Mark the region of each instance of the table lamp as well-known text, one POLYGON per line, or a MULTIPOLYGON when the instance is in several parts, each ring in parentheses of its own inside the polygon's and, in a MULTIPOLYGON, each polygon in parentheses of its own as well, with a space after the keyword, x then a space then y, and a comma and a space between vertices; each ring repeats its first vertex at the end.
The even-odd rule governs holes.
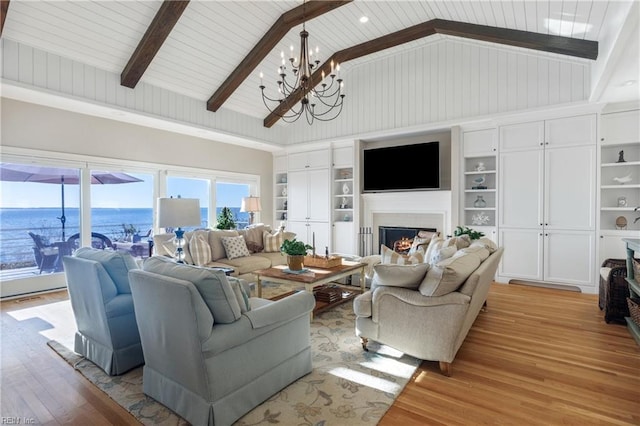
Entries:
POLYGON ((249 225, 253 224, 254 220, 254 216, 255 212, 261 211, 260 198, 255 196, 251 196, 247 197, 243 197, 241 207, 241 212, 249 212, 249 225))
POLYGON ((184 230, 180 227, 185 226, 201 226, 201 220, 199 199, 181 198, 175 198, 157 198, 158 226, 161 228, 177 228, 175 231, 176 241, 175 239, 176 251, 174 255, 178 263, 183 263, 185 257, 184 248, 185 243, 184 236, 184 230))

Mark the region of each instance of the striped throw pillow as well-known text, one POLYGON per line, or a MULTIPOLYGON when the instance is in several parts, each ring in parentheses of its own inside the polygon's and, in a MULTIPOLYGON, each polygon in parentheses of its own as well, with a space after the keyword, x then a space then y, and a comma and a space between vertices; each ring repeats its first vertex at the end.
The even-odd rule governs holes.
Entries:
POLYGON ((409 255, 404 255, 400 254, 389 248, 384 245, 381 245, 381 264, 394 264, 403 265, 418 264, 423 263, 424 259, 424 249, 420 248, 413 253, 409 255))
POLYGON ((266 231, 265 230, 263 234, 264 246, 264 253, 273 252, 280 252, 280 248, 284 240, 282 233, 277 233, 273 235, 266 231))
POLYGON ((189 242, 189 251, 194 265, 199 266, 203 266, 211 262, 211 249, 207 238, 201 233, 195 233, 189 242))

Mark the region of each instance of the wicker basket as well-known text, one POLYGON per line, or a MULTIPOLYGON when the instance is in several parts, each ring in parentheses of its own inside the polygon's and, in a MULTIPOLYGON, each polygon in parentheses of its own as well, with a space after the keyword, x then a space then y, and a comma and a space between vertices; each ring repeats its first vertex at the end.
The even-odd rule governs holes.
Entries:
POLYGON ((308 267, 331 268, 342 265, 342 258, 338 256, 330 256, 328 259, 324 257, 320 256, 304 256, 304 265, 308 267))
POLYGON ((640 326, 640 299, 636 298, 627 298, 627 302, 632 320, 638 325, 640 326))

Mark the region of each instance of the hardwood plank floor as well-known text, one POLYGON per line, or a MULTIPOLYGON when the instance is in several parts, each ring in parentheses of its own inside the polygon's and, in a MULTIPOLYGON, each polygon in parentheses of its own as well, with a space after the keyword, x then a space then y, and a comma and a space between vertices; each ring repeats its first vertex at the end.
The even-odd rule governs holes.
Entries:
MULTIPOLYGON (((488 298, 489 310, 480 314, 454 361, 452 378, 441 376, 436 362, 424 362, 380 424, 385 425, 524 424, 531 425, 581 424, 640 425, 640 349, 623 326, 605 324, 597 305, 597 296, 533 287, 494 284, 488 298)), ((46 345, 47 340, 71 340, 75 326, 69 312, 66 292, 62 291, 21 300, 3 301, 0 305, 2 319, 1 352, 0 415, 5 419, 20 417, 23 425, 30 418, 37 424, 119 425, 138 424, 134 418, 76 372, 46 345)))

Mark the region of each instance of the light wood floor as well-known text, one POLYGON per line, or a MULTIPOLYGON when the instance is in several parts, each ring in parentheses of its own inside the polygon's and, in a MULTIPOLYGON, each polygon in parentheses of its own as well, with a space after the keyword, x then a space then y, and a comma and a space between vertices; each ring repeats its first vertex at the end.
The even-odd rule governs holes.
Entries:
MULTIPOLYGON (((493 284, 488 300, 489 310, 481 313, 454 361, 452 378, 441 376, 436 362, 424 362, 393 406, 381 421, 381 425, 414 425, 497 424, 586 425, 591 424, 640 425, 640 350, 624 326, 605 324, 597 305, 597 296, 523 286, 493 284)), ((67 299, 66 292, 57 292, 26 300, 6 301, 0 304, 2 318, 0 412, 2 419, 18 416, 24 425, 32 418, 36 424, 120 425, 137 424, 136 420, 84 378, 45 345, 48 340, 68 335, 68 322, 73 323, 61 307, 67 299)))

